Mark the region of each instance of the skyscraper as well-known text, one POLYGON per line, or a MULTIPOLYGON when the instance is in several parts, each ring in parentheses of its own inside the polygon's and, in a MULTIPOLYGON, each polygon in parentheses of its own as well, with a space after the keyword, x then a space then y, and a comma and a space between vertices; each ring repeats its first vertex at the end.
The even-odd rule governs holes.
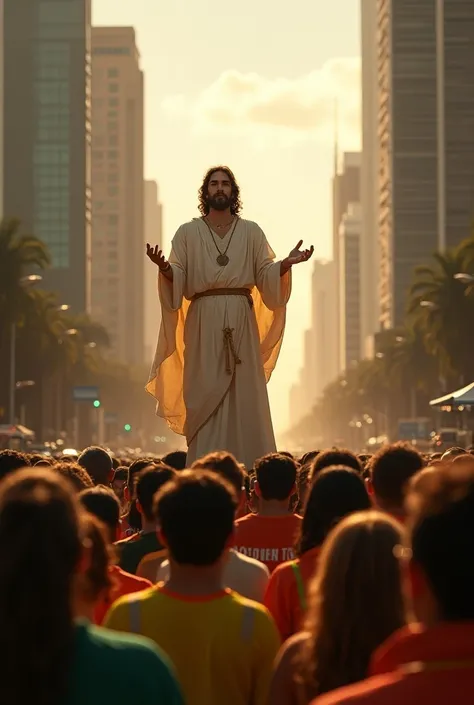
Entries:
POLYGON ((94 317, 105 325, 110 335, 113 355, 120 360, 129 364, 140 364, 144 362, 144 264, 145 260, 144 197, 144 88, 134 28, 130 27, 94 27, 92 31, 92 183, 93 187, 92 286, 92 312, 94 317))
POLYGON ((87 311, 90 307, 90 230, 91 226, 90 155, 91 64, 90 59, 90 29, 91 15, 90 0, 69 0, 63 3, 56 0, 13 0, 4 3, 4 59, 3 172, 8 175, 3 184, 3 211, 6 217, 15 217, 21 219, 23 231, 37 236, 49 246, 53 267, 44 274, 45 286, 59 293, 61 303, 69 304, 76 311, 87 311))
POLYGON ((360 360, 362 351, 361 338, 361 249, 362 232, 361 205, 350 203, 347 210, 342 219, 340 229, 339 259, 340 263, 340 289, 339 302, 340 306, 339 317, 340 332, 339 337, 340 346, 339 353, 339 362, 341 370, 345 370, 360 360))
POLYGON ((379 192, 378 196, 381 257, 380 295, 381 299, 381 323, 386 329, 403 323, 408 289, 413 281, 413 270, 416 265, 427 262, 434 251, 454 246, 471 234, 474 215, 474 23, 474 3, 470 0, 415 2, 411 0, 378 0, 377 18, 378 82, 378 132, 380 163, 379 192))
POLYGON ((333 187, 333 256, 336 273, 336 286, 335 290, 336 306, 336 334, 335 352, 338 363, 338 373, 345 369, 340 366, 340 357, 338 353, 341 346, 340 336, 341 326, 340 316, 341 306, 340 294, 341 290, 343 273, 340 260, 340 228, 343 217, 347 210, 350 203, 356 203, 360 201, 360 178, 361 156, 360 152, 347 152, 343 153, 341 166, 338 162, 336 145, 335 156, 335 169, 332 183, 333 187))
MULTIPOLYGON (((161 319, 161 309, 158 297, 157 286, 157 268, 150 262, 145 262, 145 348, 147 361, 151 363, 161 319)), ((145 181, 145 241, 163 248, 162 217, 162 205, 159 200, 158 184, 154 181, 145 181)))
POLYGON ((378 86, 377 63, 377 0, 361 0, 362 90, 362 149, 361 176, 362 236, 360 241, 361 311, 361 341, 363 357, 368 353, 368 343, 380 327, 380 310, 379 287, 380 266, 379 223, 379 155, 378 132, 378 86))
POLYGON ((324 389, 328 384, 336 379, 339 371, 339 366, 337 344, 338 333, 337 329, 338 321, 337 298, 337 274, 335 262, 331 261, 316 260, 313 265, 312 282, 312 328, 314 340, 314 379, 313 396, 316 401, 321 396, 324 389))

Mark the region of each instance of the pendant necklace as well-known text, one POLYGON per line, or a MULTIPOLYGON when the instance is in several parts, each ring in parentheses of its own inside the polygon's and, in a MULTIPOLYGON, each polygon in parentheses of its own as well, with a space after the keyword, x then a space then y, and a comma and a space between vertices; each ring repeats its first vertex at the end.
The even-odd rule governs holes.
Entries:
POLYGON ((226 254, 228 250, 232 240, 233 235, 235 231, 236 225, 239 219, 236 215, 234 223, 227 246, 222 253, 218 246, 211 228, 209 224, 206 219, 203 219, 206 224, 208 228, 215 246, 219 254, 216 259, 217 264, 223 267, 227 265, 229 261, 229 257, 226 254))

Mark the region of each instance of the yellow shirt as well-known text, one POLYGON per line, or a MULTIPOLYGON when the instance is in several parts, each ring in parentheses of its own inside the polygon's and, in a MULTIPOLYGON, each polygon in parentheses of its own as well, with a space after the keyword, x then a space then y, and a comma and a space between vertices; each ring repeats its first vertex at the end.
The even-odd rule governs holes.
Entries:
POLYGON ((266 705, 273 663, 280 644, 279 636, 272 618, 264 607, 228 590, 213 595, 191 598, 173 593, 161 585, 120 599, 113 605, 106 618, 105 626, 114 630, 139 633, 150 638, 164 650, 174 664, 188 705, 266 705))

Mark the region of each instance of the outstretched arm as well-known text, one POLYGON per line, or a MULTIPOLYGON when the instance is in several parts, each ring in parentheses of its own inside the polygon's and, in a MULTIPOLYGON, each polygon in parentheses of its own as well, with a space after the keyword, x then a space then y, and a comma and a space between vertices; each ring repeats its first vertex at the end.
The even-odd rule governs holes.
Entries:
POLYGON ((173 280, 173 270, 170 263, 166 259, 162 251, 157 246, 153 247, 153 246, 147 243, 146 247, 147 247, 146 253, 148 257, 154 264, 158 266, 160 273, 164 275, 171 283, 173 280))
POLYGON ((280 271, 280 275, 283 276, 290 270, 293 265, 309 260, 313 254, 314 250, 314 246, 312 246, 308 249, 300 250, 301 247, 304 241, 300 240, 296 246, 289 254, 286 258, 281 261, 280 271))

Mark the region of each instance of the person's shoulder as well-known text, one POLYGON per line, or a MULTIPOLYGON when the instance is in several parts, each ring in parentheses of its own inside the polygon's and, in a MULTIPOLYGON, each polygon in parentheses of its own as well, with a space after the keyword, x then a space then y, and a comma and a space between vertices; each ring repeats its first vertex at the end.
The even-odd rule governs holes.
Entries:
POLYGON ((86 624, 78 627, 82 632, 82 641, 87 644, 88 649, 94 660, 105 656, 109 653, 114 660, 119 659, 121 655, 127 662, 136 656, 137 663, 148 658, 150 662, 159 661, 164 664, 168 664, 168 659, 152 640, 141 636, 120 632, 113 631, 97 626, 86 624))
POLYGON ((311 702, 311 705, 378 705, 381 703, 388 705, 397 705, 405 701, 408 694, 405 690, 405 683, 402 677, 397 673, 375 676, 354 684, 343 687, 320 696, 311 702))
POLYGON ((251 514, 253 513, 249 513, 238 519, 235 523, 237 527, 240 527, 245 525, 249 523, 253 523, 257 517, 259 515, 251 514))
POLYGON ((242 568, 249 572, 257 574, 262 574, 262 576, 269 577, 270 573, 266 565, 256 559, 234 550, 232 553, 233 560, 237 563, 239 563, 239 568, 242 568))
POLYGON ((118 566, 114 566, 114 571, 121 582, 128 587, 133 587, 137 591, 146 589, 152 587, 152 583, 145 578, 129 573, 118 566))
POLYGON ((195 233, 198 228, 200 223, 202 223, 202 219, 198 217, 195 217, 181 224, 178 228, 175 234, 175 238, 185 237, 189 233, 195 233))
POLYGON ((283 579, 288 576, 293 574, 295 567, 297 563, 296 559, 291 561, 287 561, 280 564, 276 567, 272 573, 271 578, 272 582, 283 579))
POLYGON ((83 655, 82 659, 85 675, 90 668, 91 663, 105 677, 115 677, 120 673, 122 678, 128 674, 133 674, 133 682, 141 684, 139 689, 147 690, 148 696, 159 697, 167 695, 171 698, 170 702, 177 703, 181 702, 178 685, 174 675, 173 667, 167 655, 151 640, 145 637, 112 631, 100 627, 82 623, 77 626, 83 655))
POLYGON ((270 613, 266 607, 260 603, 245 597, 238 593, 231 591, 230 592, 234 605, 238 605, 240 610, 251 614, 256 625, 264 625, 266 626, 271 625, 272 629, 274 628, 274 621, 270 613))
POLYGON ((250 233, 255 236, 260 237, 265 236, 261 227, 257 222, 243 218, 239 218, 241 225, 245 227, 248 233, 250 233))
POLYGON ((139 533, 135 533, 122 539, 116 542, 115 543, 114 545, 121 550, 122 550, 133 544, 134 544, 140 539, 141 535, 139 533))

